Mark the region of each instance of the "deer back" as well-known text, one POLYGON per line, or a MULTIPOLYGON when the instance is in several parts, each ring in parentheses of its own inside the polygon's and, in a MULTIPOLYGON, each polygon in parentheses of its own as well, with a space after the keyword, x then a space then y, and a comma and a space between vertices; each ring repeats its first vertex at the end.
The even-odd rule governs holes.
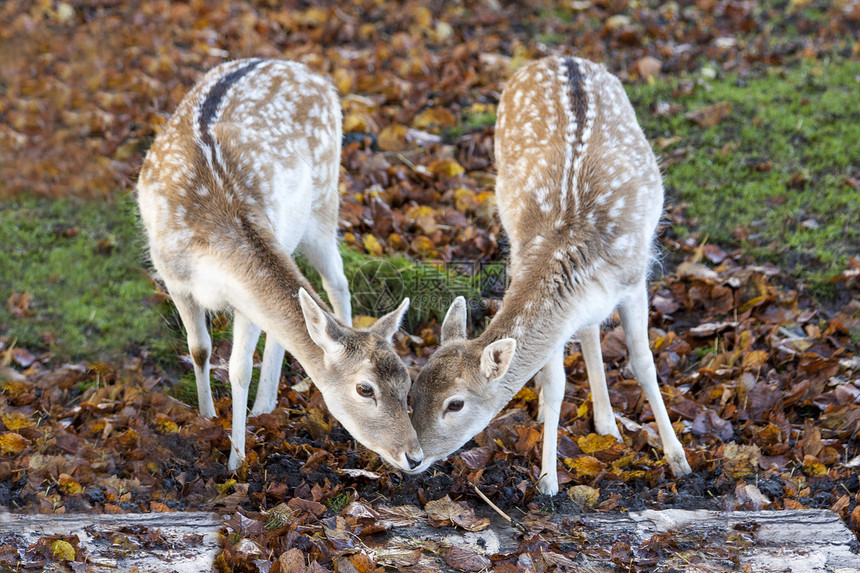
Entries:
POLYGON ((332 84, 299 63, 274 60, 250 59, 229 62, 210 71, 183 101, 152 146, 143 165, 138 186, 141 213, 149 233, 150 246, 159 270, 175 273, 177 280, 189 273, 193 255, 233 250, 236 246, 223 239, 241 235, 240 221, 247 220, 270 232, 286 251, 291 253, 312 224, 335 228, 338 209, 337 185, 341 142, 340 106, 332 84))
POLYGON ((619 80, 598 64, 572 57, 541 59, 518 70, 506 85, 499 105, 495 136, 495 154, 498 171, 496 189, 502 221, 512 241, 512 261, 514 273, 531 254, 538 261, 573 256, 581 271, 607 262, 635 267, 638 275, 649 258, 653 235, 662 210, 663 191, 656 159, 635 118, 635 114, 619 80))

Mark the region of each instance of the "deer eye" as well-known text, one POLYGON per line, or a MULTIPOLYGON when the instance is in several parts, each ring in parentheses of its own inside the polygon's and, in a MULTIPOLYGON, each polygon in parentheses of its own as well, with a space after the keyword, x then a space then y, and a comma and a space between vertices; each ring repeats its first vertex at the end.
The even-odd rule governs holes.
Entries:
POLYGON ((366 398, 373 398, 374 394, 373 388, 368 384, 364 383, 356 384, 356 390, 359 395, 366 398))
POLYGON ((463 400, 453 400, 449 402, 446 408, 446 412, 456 412, 462 410, 464 404, 463 400))

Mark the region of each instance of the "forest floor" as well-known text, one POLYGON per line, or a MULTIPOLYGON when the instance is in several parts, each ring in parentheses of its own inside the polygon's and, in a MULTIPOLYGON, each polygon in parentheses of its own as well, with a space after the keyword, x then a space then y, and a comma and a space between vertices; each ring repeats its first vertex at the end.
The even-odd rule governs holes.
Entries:
MULTIPOLYGON (((220 571, 433 571, 447 565, 462 570, 567 571, 590 558, 586 541, 566 538, 543 517, 555 512, 598 513, 670 508, 726 510, 830 509, 860 534, 860 229, 860 109, 860 5, 855 1, 629 3, 625 0, 547 2, 530 8, 494 1, 461 4, 371 1, 325 7, 231 0, 215 3, 9 2, 0 14, 0 294, 7 302, 0 312, 0 502, 15 513, 127 513, 205 510, 230 516, 216 565, 220 571), (288 358, 275 412, 249 419, 246 463, 236 473, 225 470, 231 416, 225 368, 230 349, 228 316, 213 316, 217 420, 198 418, 189 361, 173 306, 146 271, 132 190, 143 155, 165 119, 204 70, 229 58, 264 56, 297 59, 332 77, 343 97, 345 136, 341 183, 343 252, 359 322, 388 310, 405 294, 415 301, 395 344, 414 376, 437 345, 439 317, 458 293, 472 299, 471 332, 481 330, 496 309, 504 287, 505 239, 495 212, 492 142, 495 107, 505 78, 529 59, 565 52, 603 62, 622 79, 646 134, 663 162, 668 204, 660 239, 662 262, 652 280, 651 342, 668 410, 694 472, 676 480, 663 462, 650 408, 627 368, 624 337, 616 321, 605 324, 602 345, 611 397, 624 441, 594 435, 584 364, 576 343, 569 346, 565 360, 568 382, 558 436, 561 492, 552 498, 536 493, 541 435, 535 391, 527 385, 492 424, 455 455, 418 476, 402 475, 356 444, 328 413, 317 389, 304 387, 301 369, 288 358), (460 554, 430 544, 384 553, 385 532, 408 520, 482 530, 486 508, 475 487, 504 511, 530 526, 515 550, 498 555, 460 554)), ((73 535, 20 548, 0 540, 0 566, 37 569, 50 562, 86 572, 88 555, 73 535)), ((646 571, 666 552, 686 558, 691 547, 654 544, 649 550, 604 555, 622 570, 646 571)))

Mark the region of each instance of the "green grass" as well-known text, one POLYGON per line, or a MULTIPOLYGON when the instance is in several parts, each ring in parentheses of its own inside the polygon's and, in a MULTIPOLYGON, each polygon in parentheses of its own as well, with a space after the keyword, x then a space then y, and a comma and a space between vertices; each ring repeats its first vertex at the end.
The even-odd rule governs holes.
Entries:
POLYGON ((104 202, 79 202, 65 199, 55 200, 24 198, 5 201, 0 206, 0 300, 0 336, 8 336, 8 343, 34 350, 50 350, 59 359, 109 359, 120 355, 134 345, 146 345, 151 351, 168 353, 176 341, 163 315, 167 307, 154 301, 154 286, 143 266, 143 247, 132 200, 124 195, 115 200, 104 202), (30 296, 28 315, 15 318, 7 302, 12 295, 25 293, 30 296))
POLYGON ((641 124, 649 139, 679 137, 681 141, 657 152, 670 160, 677 149, 686 150, 681 161, 671 161, 664 174, 668 202, 690 204, 687 213, 697 231, 723 246, 742 246, 759 261, 771 261, 817 289, 825 289, 826 279, 842 270, 848 257, 860 253, 860 192, 847 181, 860 173, 860 63, 844 61, 827 64, 804 64, 792 69, 775 69, 759 77, 741 79, 732 75, 709 81, 700 80, 690 94, 679 89, 679 80, 627 86, 641 124), (731 114, 713 127, 700 127, 684 117, 684 113, 722 101, 732 104, 731 114), (682 106, 682 112, 672 116, 654 117, 651 106, 660 100, 682 106))
MULTIPOLYGON (((493 294, 486 293, 486 285, 493 281, 504 281, 504 263, 490 264, 478 269, 467 269, 452 265, 417 262, 400 255, 382 258, 372 257, 342 245, 341 254, 352 297, 353 314, 378 317, 395 309, 406 296, 410 297, 410 307, 404 320, 404 327, 409 333, 431 318, 441 321, 456 296, 464 296, 469 300, 472 308, 479 311, 473 313, 476 321, 483 315, 479 310, 493 294)), ((318 291, 325 296, 317 273, 298 256, 299 266, 318 291)))

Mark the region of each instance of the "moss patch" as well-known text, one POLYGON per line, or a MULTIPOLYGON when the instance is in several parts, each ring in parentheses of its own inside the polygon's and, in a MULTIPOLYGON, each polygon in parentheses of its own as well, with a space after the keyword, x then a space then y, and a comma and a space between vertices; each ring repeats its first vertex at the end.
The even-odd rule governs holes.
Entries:
POLYGON ((154 285, 144 268, 143 242, 136 220, 134 203, 128 195, 114 200, 99 202, 79 202, 67 199, 51 200, 24 198, 4 202, 0 208, 0 298, 6 304, 0 305, 0 335, 25 348, 50 350, 60 359, 108 359, 126 351, 135 345, 144 345, 152 351, 168 351, 176 342, 163 314, 166 309, 154 296, 154 285), (28 308, 7 303, 13 295, 29 295, 28 308))
POLYGON ((667 165, 664 177, 669 202, 690 204, 687 212, 694 230, 725 246, 745 248, 755 259, 772 262, 815 287, 823 287, 824 279, 841 271, 848 257, 860 253, 860 191, 857 187, 860 151, 860 62, 844 61, 827 64, 807 63, 788 69, 773 69, 757 77, 727 76, 712 80, 697 78, 628 86, 628 92, 647 135, 667 165), (712 127, 703 127, 688 119, 684 114, 724 101, 732 107, 729 115, 712 127), (657 114, 655 108, 680 105, 678 113, 657 114))

